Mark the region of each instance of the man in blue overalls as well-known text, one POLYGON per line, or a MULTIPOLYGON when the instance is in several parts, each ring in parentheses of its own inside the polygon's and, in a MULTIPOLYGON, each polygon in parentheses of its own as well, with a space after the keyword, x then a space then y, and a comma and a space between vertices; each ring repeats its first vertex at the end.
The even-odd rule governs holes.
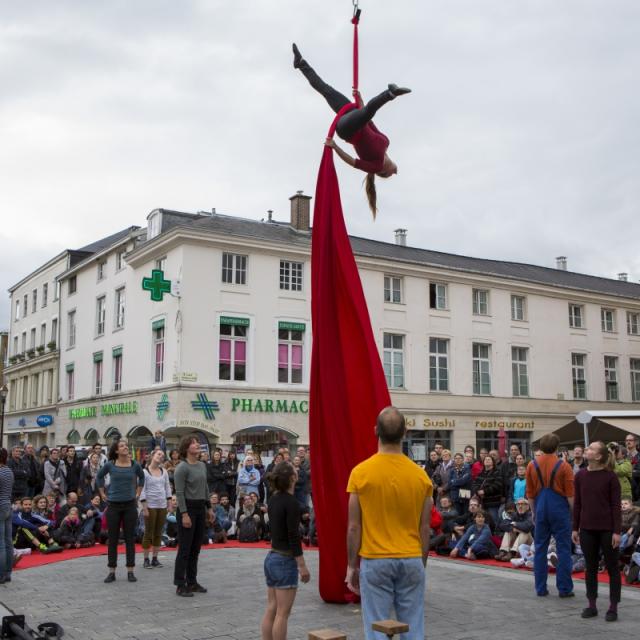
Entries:
POLYGON ((534 537, 535 557, 534 561, 535 587, 538 596, 548 596, 547 586, 548 568, 547 554, 551 536, 555 537, 558 562, 556 569, 556 583, 560 598, 573 597, 571 546, 571 513, 573 508, 574 478, 571 466, 557 456, 559 439, 554 433, 543 435, 540 441, 541 454, 528 465, 526 476, 526 490, 534 520, 534 537))

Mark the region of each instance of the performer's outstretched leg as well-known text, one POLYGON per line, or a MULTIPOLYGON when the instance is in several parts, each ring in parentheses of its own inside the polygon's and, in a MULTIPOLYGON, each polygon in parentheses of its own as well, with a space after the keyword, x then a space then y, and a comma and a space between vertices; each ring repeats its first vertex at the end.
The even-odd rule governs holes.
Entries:
POLYGON ((310 85, 324 97, 333 111, 337 113, 342 107, 351 102, 348 98, 323 81, 314 70, 302 56, 295 42, 292 46, 294 55, 294 67, 300 70, 307 79, 310 85))
POLYGON ((359 109, 355 109, 345 114, 340 120, 337 126, 338 135, 345 140, 350 140, 356 132, 363 128, 367 123, 371 121, 377 112, 382 106, 396 97, 410 92, 410 89, 399 87, 394 84, 389 84, 388 89, 369 100, 365 106, 359 109))

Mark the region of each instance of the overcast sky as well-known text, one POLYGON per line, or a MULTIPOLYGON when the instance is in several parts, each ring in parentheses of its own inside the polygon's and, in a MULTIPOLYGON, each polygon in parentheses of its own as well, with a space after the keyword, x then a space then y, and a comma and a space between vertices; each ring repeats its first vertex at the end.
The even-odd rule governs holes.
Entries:
MULTIPOLYGON (((215 207, 219 212, 260 219, 272 208, 277 219, 288 219, 289 198, 298 188, 313 196, 324 137, 332 119, 328 106, 292 67, 291 42, 296 40, 306 58, 326 80, 347 94, 351 85, 351 0, 102 0, 0 2, 0 327, 7 328, 9 316, 7 288, 64 248, 76 248, 130 225, 144 225, 147 213, 157 207, 194 211, 215 207)), ((378 184, 380 214, 373 224, 364 197, 361 172, 339 165, 342 198, 350 234, 392 241, 395 227, 408 227, 408 244, 442 251, 554 266, 557 255, 568 255, 569 269, 613 278, 621 270, 640 280, 640 175, 640 2, 635 0, 362 0, 360 85, 365 99, 393 82, 412 87, 413 93, 385 106, 375 121, 391 140, 390 154, 399 166, 399 175, 378 184)))

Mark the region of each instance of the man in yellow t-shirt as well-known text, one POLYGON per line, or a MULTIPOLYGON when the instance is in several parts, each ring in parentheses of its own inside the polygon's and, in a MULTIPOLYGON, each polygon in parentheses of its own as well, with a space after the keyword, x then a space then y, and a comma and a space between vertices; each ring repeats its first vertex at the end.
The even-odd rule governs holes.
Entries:
POLYGON ((372 631, 371 626, 374 621, 389 619, 394 608, 397 620, 409 624, 410 631, 400 637, 405 640, 424 639, 424 626, 425 570, 429 547, 433 486, 426 473, 402 453, 402 441, 406 431, 404 415, 394 407, 386 407, 378 416, 375 431, 378 441, 378 453, 358 465, 352 470, 347 487, 349 495, 349 518, 347 538, 348 555, 347 584, 350 590, 361 595, 365 639, 370 640, 384 640, 384 634, 372 631))

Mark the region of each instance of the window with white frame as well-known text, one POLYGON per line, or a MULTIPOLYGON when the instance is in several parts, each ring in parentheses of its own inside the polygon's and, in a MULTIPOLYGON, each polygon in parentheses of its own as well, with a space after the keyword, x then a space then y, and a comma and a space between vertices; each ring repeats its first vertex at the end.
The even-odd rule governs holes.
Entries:
POLYGON ((528 357, 529 349, 524 347, 512 347, 512 377, 513 395, 517 397, 525 397, 529 396, 528 357))
POLYGON ((306 327, 304 323, 280 322, 278 332, 278 382, 283 383, 302 383, 303 379, 303 340, 306 327))
POLYGON ((115 318, 114 316, 115 324, 115 328, 119 329, 124 327, 125 319, 125 286, 120 288, 116 289, 115 294, 115 318))
POLYGON ((30 349, 35 349, 36 345, 36 330, 35 328, 31 328, 30 333, 30 349))
POLYGON ((43 308, 47 306, 48 302, 48 283, 44 283, 42 287, 42 306, 43 308))
POLYGON ((104 335, 105 330, 106 310, 106 296, 102 296, 96 299, 96 336, 100 336, 104 335))
POLYGON ((245 285, 247 281, 247 266, 248 256, 224 252, 222 255, 222 283, 235 284, 245 285))
POLYGON ((74 275, 68 279, 68 295, 71 295, 76 293, 77 289, 77 277, 78 276, 74 275))
POLYGON ((94 391, 95 395, 101 395, 103 386, 103 352, 98 352, 93 354, 93 373, 94 391))
POLYGON ((384 302, 391 303, 397 303, 399 304, 403 302, 402 292, 403 286, 403 278, 401 277, 389 275, 384 275, 384 302))
POLYGON ((489 291, 482 289, 472 289, 472 313, 475 315, 482 315, 484 316, 489 315, 489 291))
POLYGON ((587 400, 586 368, 586 355, 579 353, 571 353, 572 371, 572 378, 573 398, 577 400, 587 400))
POLYGON ((241 318, 222 316, 219 321, 219 379, 231 381, 247 381, 247 343, 250 321, 246 318, 241 318))
POLYGON ((23 310, 22 308, 23 314, 22 312, 23 317, 26 317, 28 312, 28 294, 24 294, 23 299, 23 310))
POLYGON ((61 287, 61 282, 57 280, 56 280, 55 284, 54 295, 53 301, 57 301, 60 297, 61 287))
POLYGON ((604 356, 604 367, 605 379, 606 401, 619 401, 619 396, 618 374, 617 370, 618 358, 614 356, 604 356))
POLYGON ((19 352, 19 339, 17 335, 13 337, 13 350, 12 355, 16 356, 19 352))
POLYGON ((164 320, 157 320, 152 323, 153 371, 153 379, 154 383, 159 383, 163 382, 164 376, 165 336, 165 325, 164 320))
POLYGON ((473 382, 473 395, 491 395, 491 390, 490 352, 490 345, 479 343, 473 343, 472 348, 473 382))
POLYGON ((46 345, 46 336, 47 324, 42 322, 41 326, 40 337, 39 345, 44 346, 46 345))
POLYGON ((27 335, 25 330, 22 334, 22 352, 25 352, 27 348, 27 335))
POLYGON ((440 283, 430 283, 429 288, 429 304, 431 309, 443 310, 447 309, 447 285, 440 283))
POLYGON ((167 260, 166 256, 164 256, 155 260, 155 269, 160 270, 164 273, 166 268, 166 260, 167 260))
POLYGON ((630 368, 631 390, 631 397, 633 402, 640 402, 640 358, 630 358, 630 368))
POLYGON ((405 384, 404 373, 404 335, 399 334, 383 333, 383 366, 387 384, 389 388, 396 389, 404 388, 405 384))
POLYGON ((51 342, 56 343, 57 345, 58 335, 57 337, 58 329, 58 320, 59 319, 55 318, 52 320, 51 337, 51 342))
POLYGON ((123 248, 116 252, 116 271, 121 271, 125 266, 125 260, 124 260, 126 252, 126 248, 123 248))
POLYGON ((105 261, 99 261, 97 264, 97 280, 100 281, 104 279, 106 275, 106 270, 107 262, 105 261))
POLYGON ((68 332, 67 333, 67 347, 71 348, 75 347, 76 339, 76 311, 75 310, 68 312, 67 317, 68 332))
POLYGON ((569 313, 569 326, 572 328, 584 328, 584 306, 577 304, 569 303, 568 307, 569 313))
POLYGON ((615 332, 615 310, 606 308, 601 308, 601 327, 603 332, 615 332))
POLYGON ((21 316, 21 305, 20 300, 16 300, 15 307, 15 321, 19 320, 21 316))
POLYGON ((430 391, 441 392, 449 392, 449 373, 448 368, 449 346, 449 340, 440 338, 429 338, 429 371, 430 381, 429 385, 430 391))
POLYGON ((74 399, 74 384, 75 380, 74 373, 74 364, 72 363, 66 365, 66 383, 67 399, 70 400, 74 399))
POLYGON ((31 397, 31 406, 38 406, 39 402, 39 398, 40 374, 36 373, 31 377, 32 382, 31 397))
POLYGON ((524 321, 526 318, 526 298, 523 296, 515 295, 511 295, 511 319, 517 321, 524 321))
POLYGON ((640 313, 636 312, 631 312, 627 311, 627 334, 636 336, 640 335, 640 313))
POLYGON ((120 391, 122 387, 123 359, 123 352, 122 347, 115 347, 112 352, 112 374, 113 378, 112 382, 113 392, 120 391))
POLYGON ((27 408, 28 396, 28 385, 29 377, 25 375, 22 379, 22 408, 27 408))
POLYGON ((281 290, 296 291, 302 291, 303 283, 303 263, 285 260, 280 260, 279 285, 281 290))
POLYGON ((32 294, 32 313, 35 313, 37 310, 38 289, 33 289, 32 294))

